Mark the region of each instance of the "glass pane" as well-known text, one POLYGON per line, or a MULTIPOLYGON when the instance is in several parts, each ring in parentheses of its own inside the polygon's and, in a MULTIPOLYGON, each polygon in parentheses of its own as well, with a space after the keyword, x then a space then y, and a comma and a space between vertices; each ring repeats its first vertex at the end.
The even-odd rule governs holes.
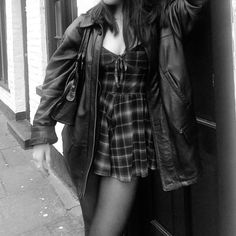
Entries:
POLYGON ((56 32, 56 38, 61 38, 62 36, 62 12, 61 1, 59 0, 55 2, 55 16, 56 32))
MULTIPOLYGON (((233 37, 233 44, 234 52, 233 50, 234 60, 234 71, 235 91, 236 91, 236 52, 235 47, 236 49, 236 21, 235 23, 236 19, 236 0, 232 0, 232 4, 233 18, 232 22, 233 26, 232 29, 233 27, 233 33, 232 31, 233 37)), ((236 93, 235 94, 235 100, 236 98, 236 93)), ((235 108, 236 110, 236 107, 235 108)))
POLYGON ((7 63, 6 46, 6 33, 5 26, 6 28, 5 9, 5 2, 6 1, 2 0, 0 2, 0 81, 4 83, 5 84, 7 84, 7 63))

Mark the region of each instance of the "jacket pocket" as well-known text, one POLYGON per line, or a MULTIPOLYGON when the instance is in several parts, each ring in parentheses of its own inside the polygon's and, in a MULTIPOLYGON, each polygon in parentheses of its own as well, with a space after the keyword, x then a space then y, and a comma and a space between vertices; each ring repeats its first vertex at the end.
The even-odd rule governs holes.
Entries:
POLYGON ((197 133, 196 124, 193 123, 189 123, 185 125, 180 129, 179 133, 180 131, 181 135, 182 133, 185 139, 188 144, 193 144, 196 139, 197 133))
POLYGON ((171 86, 174 91, 184 104, 189 105, 190 103, 186 98, 182 92, 175 77, 168 71, 166 71, 165 74, 165 76, 167 80, 171 86))

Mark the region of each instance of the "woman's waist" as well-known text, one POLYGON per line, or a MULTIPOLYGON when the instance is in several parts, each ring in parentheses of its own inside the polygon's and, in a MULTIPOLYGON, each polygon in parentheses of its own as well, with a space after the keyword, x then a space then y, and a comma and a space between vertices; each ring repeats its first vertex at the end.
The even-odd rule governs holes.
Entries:
POLYGON ((100 80, 99 82, 99 86, 100 90, 107 93, 111 93, 134 94, 145 94, 146 91, 145 86, 145 82, 141 80, 130 80, 116 81, 111 79, 107 79, 103 81, 100 80))
POLYGON ((139 95, 146 95, 146 92, 144 88, 133 88, 135 87, 130 88, 119 86, 115 86, 111 88, 105 87, 100 89, 100 93, 109 94, 116 94, 125 95, 123 96, 128 95, 134 94, 139 95))

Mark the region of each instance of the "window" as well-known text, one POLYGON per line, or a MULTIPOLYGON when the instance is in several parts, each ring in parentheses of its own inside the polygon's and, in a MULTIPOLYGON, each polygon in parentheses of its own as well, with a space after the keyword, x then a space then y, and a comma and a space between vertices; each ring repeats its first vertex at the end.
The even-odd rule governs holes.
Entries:
POLYGON ((59 0, 57 0, 55 3, 55 8, 54 6, 55 12, 55 39, 59 40, 57 42, 57 46, 58 46, 60 41, 62 37, 63 32, 62 21, 62 2, 59 0))
POLYGON ((46 18, 47 26, 47 40, 48 56, 50 59, 50 57, 56 49, 59 44, 64 32, 67 27, 73 20, 77 15, 77 7, 76 0, 51 0, 49 1, 45 1, 46 5, 46 10, 47 20, 46 18))
POLYGON ((6 21, 5 4, 5 0, 0 0, 0 86, 5 87, 3 88, 8 88, 7 67, 7 61, 6 42, 6 21))

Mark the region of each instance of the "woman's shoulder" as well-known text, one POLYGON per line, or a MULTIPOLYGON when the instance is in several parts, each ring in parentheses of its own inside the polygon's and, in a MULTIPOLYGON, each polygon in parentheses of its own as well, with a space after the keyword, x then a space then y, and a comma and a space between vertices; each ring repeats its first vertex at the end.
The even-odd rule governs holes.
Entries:
POLYGON ((69 27, 72 29, 75 28, 83 28, 91 26, 96 22, 95 17, 98 12, 101 11, 101 6, 102 5, 98 4, 92 7, 86 12, 81 14, 76 17, 69 27))
POLYGON ((73 30, 82 28, 90 26, 94 23, 92 19, 92 17, 90 13, 88 12, 81 14, 74 19, 72 23, 68 26, 67 31, 73 31, 73 30))
POLYGON ((71 41, 78 41, 78 37, 79 39, 81 37, 83 33, 83 29, 92 25, 93 23, 92 19, 91 14, 87 13, 85 13, 76 17, 73 21, 66 29, 63 36, 63 40, 68 39, 71 41))

